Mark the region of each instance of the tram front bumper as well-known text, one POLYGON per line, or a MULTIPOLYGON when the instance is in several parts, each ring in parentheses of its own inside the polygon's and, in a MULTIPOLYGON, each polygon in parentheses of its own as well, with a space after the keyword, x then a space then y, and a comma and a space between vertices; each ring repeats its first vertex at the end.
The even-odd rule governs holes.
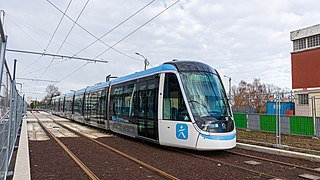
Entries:
POLYGON ((221 150, 234 148, 236 145, 236 133, 232 133, 234 134, 230 134, 226 135, 227 134, 219 135, 206 135, 200 134, 198 140, 196 149, 199 150, 221 150))

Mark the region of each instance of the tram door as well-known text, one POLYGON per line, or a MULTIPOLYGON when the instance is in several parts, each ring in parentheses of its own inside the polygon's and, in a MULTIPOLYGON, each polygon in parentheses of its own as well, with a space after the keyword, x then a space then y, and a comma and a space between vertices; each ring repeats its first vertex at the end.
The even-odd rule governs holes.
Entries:
POLYGON ((171 146, 191 148, 195 148, 198 136, 198 132, 194 129, 188 113, 179 82, 177 76, 172 73, 166 73, 161 76, 162 82, 164 82, 163 87, 163 94, 160 90, 160 95, 163 102, 160 102, 162 106, 159 112, 160 119, 159 122, 159 128, 160 132, 159 137, 159 143, 163 145, 167 145, 171 146))
POLYGON ((137 86, 138 94, 137 99, 138 119, 138 135, 141 136, 152 139, 157 140, 158 138, 158 114, 157 110, 158 94, 158 90, 159 78, 154 78, 153 76, 153 78, 139 83, 138 88, 137 86))

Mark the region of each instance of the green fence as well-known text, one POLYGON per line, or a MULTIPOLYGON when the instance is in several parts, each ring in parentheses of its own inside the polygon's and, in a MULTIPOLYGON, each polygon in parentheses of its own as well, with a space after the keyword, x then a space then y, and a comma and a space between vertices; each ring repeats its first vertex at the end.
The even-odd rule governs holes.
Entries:
POLYGON ((246 114, 234 114, 234 118, 235 122, 237 128, 245 128, 246 130, 247 126, 246 114))
POLYGON ((260 115, 260 130, 274 132, 276 132, 276 116, 274 115, 260 115))
MULTIPOLYGON (((289 119, 288 123, 289 121, 288 129, 290 126, 290 130, 288 130, 288 133, 291 134, 301 135, 312 136, 314 135, 314 127, 313 118, 311 117, 294 116, 290 116, 289 119)), ((250 121, 259 121, 260 125, 260 126, 259 130, 264 131, 272 132, 276 132, 276 116, 274 115, 261 115, 263 114, 259 115, 259 119, 250 119, 250 121)), ((243 129, 250 128, 251 127, 247 127, 248 122, 246 114, 234 114, 234 118, 235 122, 237 128, 245 128, 243 129)), ((280 116, 283 117, 285 116, 280 116)))
POLYGON ((290 134, 294 134, 309 135, 314 135, 314 134, 313 117, 305 117, 293 116, 291 117, 290 118, 290 134))

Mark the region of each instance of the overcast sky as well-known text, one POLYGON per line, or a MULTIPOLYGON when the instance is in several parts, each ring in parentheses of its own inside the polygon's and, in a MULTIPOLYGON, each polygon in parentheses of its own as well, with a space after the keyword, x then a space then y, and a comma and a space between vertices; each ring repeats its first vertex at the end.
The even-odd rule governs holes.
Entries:
MULTIPOLYGON (((121 42, 114 46, 116 50, 110 49, 97 58, 106 60, 110 63, 87 63, 83 61, 54 59, 50 57, 45 57, 7 52, 7 60, 11 68, 14 58, 18 59, 18 77, 62 81, 56 84, 62 92, 79 89, 105 80, 105 75, 121 76, 143 70, 143 58, 135 55, 136 51, 148 58, 153 67, 174 59, 197 60, 208 64, 218 70, 221 76, 226 75, 232 77, 232 84, 238 84, 240 80, 251 81, 255 78, 260 78, 263 83, 273 84, 283 88, 291 88, 291 66, 290 53, 292 49, 292 43, 289 38, 291 31, 320 23, 320 2, 316 0, 270 0, 266 1, 248 0, 225 0, 182 0, 121 42), (83 67, 68 77, 69 73, 83 67)), ((46 1, 32 0, 25 1, 17 0, 0 0, 0 8, 6 12, 5 21, 5 31, 8 36, 8 44, 6 48, 42 52, 49 45, 45 52, 81 57, 94 58, 109 48, 104 44, 113 45, 175 2, 171 0, 156 0, 136 15, 101 39, 105 44, 98 42, 79 54, 78 52, 96 40, 93 36, 100 37, 144 6, 151 2, 151 0, 137 0, 133 1, 123 0, 90 0, 77 21, 87 32, 75 25, 67 39, 66 36, 74 24, 68 17, 64 17, 51 43, 49 42, 63 14, 46 1), (66 37, 65 44, 61 44, 66 37)), ((23 83, 23 89, 29 97, 41 99, 45 94, 35 94, 44 92, 46 87, 49 83, 17 80, 23 83)), ((66 14, 75 21, 88 0, 72 0, 66 14)), ((70 1, 49 0, 64 12, 70 1)), ((226 87, 228 78, 223 78, 226 87)))

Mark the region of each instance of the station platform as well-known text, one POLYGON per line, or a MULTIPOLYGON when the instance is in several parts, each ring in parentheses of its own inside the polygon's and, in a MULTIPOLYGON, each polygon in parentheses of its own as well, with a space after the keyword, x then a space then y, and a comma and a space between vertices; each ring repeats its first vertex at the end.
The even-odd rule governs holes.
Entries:
MULTIPOLYGON (((15 165, 13 179, 18 180, 31 180, 31 173, 30 166, 31 168, 30 155, 30 150, 29 142, 46 142, 50 141, 50 138, 43 129, 38 122, 38 120, 34 117, 32 113, 28 112, 27 111, 27 115, 23 118, 18 148, 15 165)), ((66 137, 72 138, 73 137, 78 137, 75 134, 55 124, 52 119, 46 117, 47 113, 45 112, 40 112, 40 115, 43 114, 39 120, 47 125, 46 126, 57 138, 66 137)), ((102 133, 98 131, 79 124, 74 123, 70 125, 74 129, 78 131, 83 132, 88 136, 92 138, 106 137, 111 135, 102 133)), ((56 117, 56 121, 68 123, 70 120, 64 118, 56 117)))
POLYGON ((26 117, 23 118, 22 125, 20 135, 18 150, 15 164, 13 180, 19 180, 23 179, 25 180, 29 180, 31 179, 30 166, 29 150, 28 137, 28 128, 27 126, 28 118, 32 117, 30 116, 32 115, 28 112, 26 117))
MULTIPOLYGON (((13 179, 20 180, 27 180, 31 179, 31 173, 30 152, 29 143, 36 141, 43 142, 50 141, 50 138, 42 128, 37 121, 39 121, 28 111, 27 114, 23 119, 19 144, 15 165, 13 179)), ((269 148, 241 143, 237 143, 237 148, 266 153, 276 155, 297 158, 306 160, 311 161, 320 162, 320 156, 312 155, 308 154, 289 151, 273 148, 269 148)), ((39 120, 46 123, 46 125, 55 136, 60 137, 78 137, 73 132, 67 131, 53 123, 53 120, 45 116, 46 112, 40 112, 39 115, 43 114, 39 120)), ((94 138, 111 136, 91 129, 79 124, 75 125, 69 125, 73 128, 82 132, 86 132, 90 137, 94 138)), ((56 118, 62 122, 70 122, 69 120, 62 118, 56 118)))

